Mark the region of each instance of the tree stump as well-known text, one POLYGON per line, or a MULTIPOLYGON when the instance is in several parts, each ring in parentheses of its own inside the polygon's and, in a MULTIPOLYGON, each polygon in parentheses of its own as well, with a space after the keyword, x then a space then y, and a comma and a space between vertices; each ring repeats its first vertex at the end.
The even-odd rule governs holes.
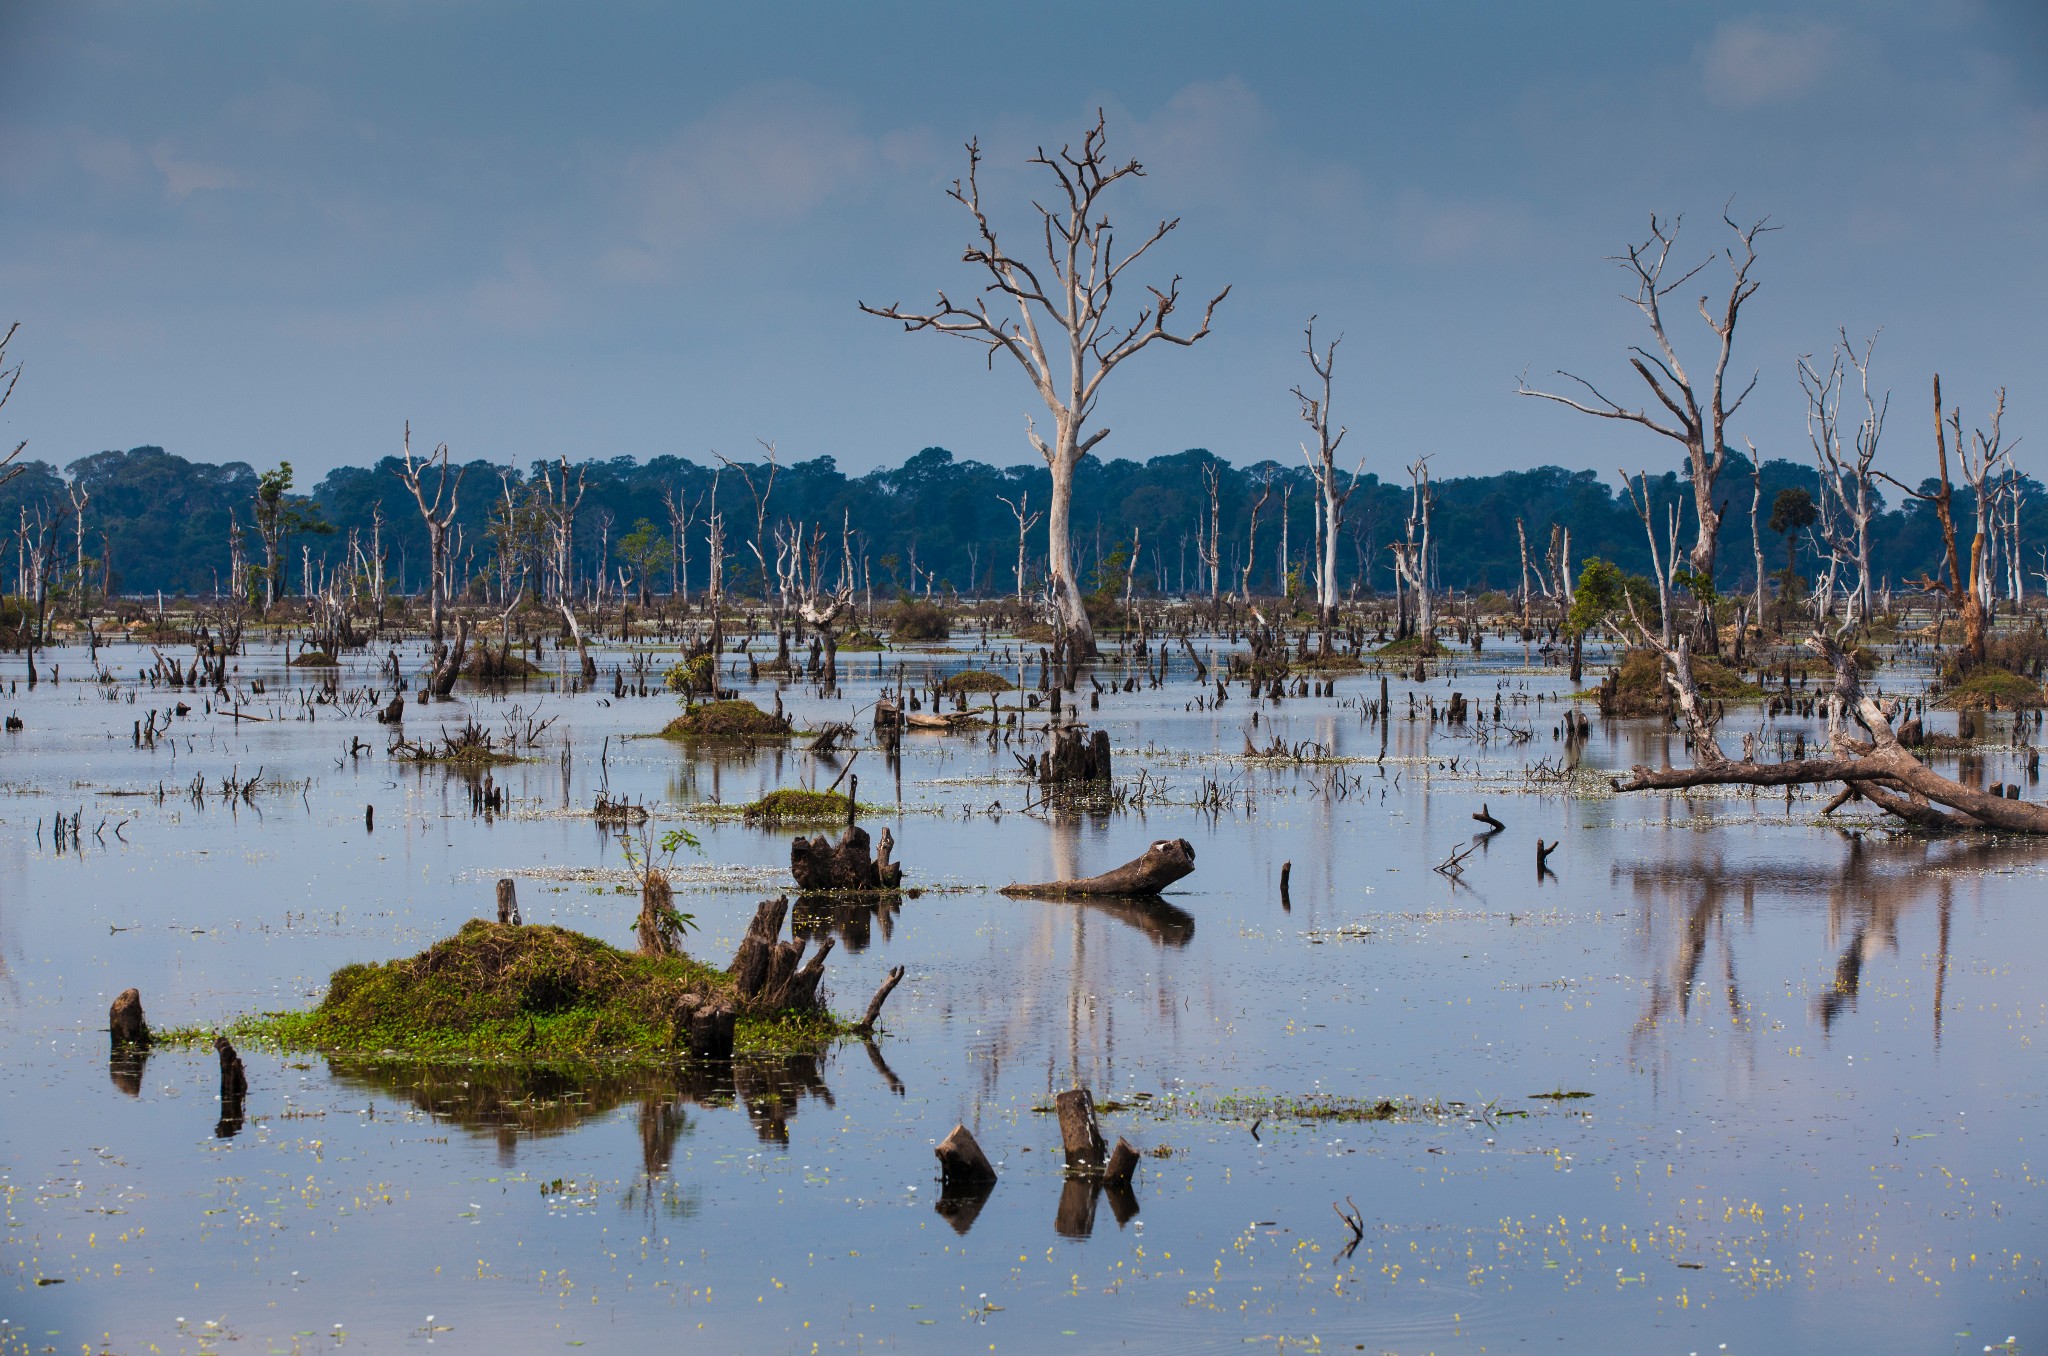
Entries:
POLYGON ((893 850, 893 835, 886 827, 882 832, 879 848, 870 857, 870 839, 865 830, 857 826, 848 826, 835 844, 829 844, 822 834, 812 838, 796 837, 791 844, 791 873, 802 892, 870 892, 900 888, 902 866, 890 860, 893 850))
POLYGON ((377 721, 386 724, 403 724, 405 705, 403 693, 396 693, 385 707, 377 713, 377 721))
POLYGON ((1103 1174, 1104 1181, 1111 1186, 1128 1186, 1140 1161, 1139 1153, 1121 1136, 1105 1163, 1103 1174))
POLYGON ((962 1124, 955 1127, 934 1150, 940 1164, 942 1190, 951 1195, 958 1189, 970 1191, 993 1184, 997 1179, 997 1174, 970 1131, 962 1124))
POLYGON ((217 1035, 214 1042, 220 1064, 220 1114, 215 1127, 216 1136, 223 1139, 231 1138, 241 1130, 244 1119, 244 1103, 248 1086, 243 1063, 232 1045, 224 1035, 217 1035))
POLYGON ((1141 857, 1103 874, 1078 880, 1033 884, 1014 883, 1003 888, 1002 894, 1060 898, 1098 896, 1137 896, 1157 894, 1167 886, 1193 872, 1195 854, 1192 845, 1184 839, 1154 841, 1141 857))
POLYGON ((696 995, 688 995, 678 1001, 674 1014, 672 1045, 687 1047, 692 1058, 707 1060, 729 1060, 733 1053, 737 1015, 733 1005, 696 995))
POLYGON ((151 1042, 151 1033, 146 1022, 138 989, 130 988, 119 994, 110 1007, 109 1028, 112 1045, 116 1047, 147 1047, 151 1042))
POLYGON ((496 884, 496 896, 497 918, 499 923, 519 926, 522 921, 516 898, 516 883, 514 878, 499 878, 496 884))
POLYGON ((1112 760, 1107 731, 1097 730, 1091 735, 1076 726, 1056 730, 1054 737, 1054 746, 1040 763, 1040 779, 1043 784, 1082 782, 1108 782, 1112 780, 1112 760))
POLYGON ((1098 1124, 1091 1092, 1085 1088, 1076 1088, 1057 1094, 1055 1104, 1069 1173, 1094 1177, 1102 1174, 1105 1161, 1105 1143, 1098 1124))
POLYGON ((808 961, 804 961, 805 940, 778 941, 789 906, 786 896, 760 903, 729 969, 744 1007, 756 1012, 774 1012, 792 1008, 814 1009, 821 1005, 817 994, 826 959, 835 944, 831 938, 824 938, 808 961))

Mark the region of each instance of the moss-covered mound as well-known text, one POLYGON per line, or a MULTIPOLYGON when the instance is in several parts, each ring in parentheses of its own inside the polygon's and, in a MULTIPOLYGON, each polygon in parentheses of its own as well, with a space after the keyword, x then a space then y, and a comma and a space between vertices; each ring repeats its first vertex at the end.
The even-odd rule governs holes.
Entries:
POLYGON ((699 704, 690 708, 670 722, 661 732, 664 737, 696 741, 749 742, 787 738, 793 731, 787 716, 777 717, 743 698, 699 704))
POLYGON ((1293 667, 1311 672, 1331 673, 1360 671, 1365 667, 1364 660, 1354 655, 1336 652, 1325 655, 1312 652, 1305 659, 1297 657, 1293 667))
POLYGON ((480 681, 501 681, 541 676, 545 671, 520 654, 495 651, 485 645, 472 651, 465 662, 464 673, 470 678, 480 681))
POLYGON ((942 685, 944 691, 950 694, 987 694, 1013 690, 1015 684, 1001 675, 986 670, 970 669, 954 673, 946 679, 942 685))
POLYGON ((1385 644, 1376 651, 1378 655, 1397 657, 1405 656, 1432 657, 1445 653, 1444 647, 1433 637, 1415 635, 1385 644))
MULTIPOLYGON (((618 950, 592 937, 552 926, 514 926, 475 920, 416 956, 386 963, 348 965, 334 973, 325 999, 310 1012, 273 1014, 240 1025, 240 1032, 291 1048, 472 1058, 660 1057, 687 1052, 687 1039, 672 1028, 677 1005, 684 996, 732 999, 732 983, 724 972, 686 957, 649 957, 618 950)), ((793 1016, 760 1014, 740 1021, 737 1045, 789 1044, 793 1016)), ((820 1013, 799 1023, 829 1037, 835 1023, 820 1013)))
POLYGON ((1984 666, 1971 671, 1942 696, 1940 704, 1949 708, 1975 710, 2000 710, 2033 709, 2045 704, 2042 684, 2006 669, 1984 666))
MULTIPOLYGON (((1659 715, 1666 711, 1673 699, 1664 678, 1662 657, 1652 649, 1627 650, 1617 668, 1602 684, 1598 694, 1603 714, 1624 717, 1659 715)), ((1713 659, 1695 655, 1691 661, 1694 677, 1702 696, 1711 700, 1732 701, 1753 699, 1762 695, 1762 689, 1742 679, 1735 671, 1713 659)))
POLYGON ((339 661, 333 654, 320 651, 306 651, 290 660, 289 665, 293 667, 336 667, 339 661))
POLYGON ((885 642, 872 631, 855 628, 837 638, 836 649, 839 653, 860 652, 878 652, 887 648, 885 642))
POLYGON ((781 787, 744 807, 743 814, 748 821, 767 824, 826 823, 845 823, 849 817, 850 803, 846 796, 835 791, 821 791, 781 787))

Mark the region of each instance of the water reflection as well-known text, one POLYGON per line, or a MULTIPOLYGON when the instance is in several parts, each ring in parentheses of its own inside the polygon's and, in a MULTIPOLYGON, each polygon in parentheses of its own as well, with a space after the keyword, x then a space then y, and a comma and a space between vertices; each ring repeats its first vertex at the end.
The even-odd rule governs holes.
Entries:
POLYGON ((895 918, 902 908, 902 894, 890 892, 883 894, 853 896, 830 894, 801 894, 796 896, 791 913, 792 936, 801 939, 817 940, 828 935, 836 937, 849 953, 860 954, 871 944, 874 927, 878 924, 885 941, 893 937, 895 918))
POLYGON ((132 1098, 140 1095, 149 1053, 147 1046, 117 1044, 112 1047, 109 1057, 108 1072, 113 1086, 122 1093, 132 1098))
POLYGON ((834 1106, 818 1054, 743 1056, 728 1062, 707 1061, 669 1068, 553 1065, 445 1065, 406 1061, 329 1060, 330 1071, 338 1085, 387 1095, 496 1144, 501 1164, 513 1164, 520 1139, 561 1136, 628 1103, 637 1102, 643 1169, 651 1175, 666 1171, 677 1141, 689 1128, 687 1105, 716 1109, 741 1104, 763 1143, 787 1144, 790 1121, 806 1097, 834 1106))

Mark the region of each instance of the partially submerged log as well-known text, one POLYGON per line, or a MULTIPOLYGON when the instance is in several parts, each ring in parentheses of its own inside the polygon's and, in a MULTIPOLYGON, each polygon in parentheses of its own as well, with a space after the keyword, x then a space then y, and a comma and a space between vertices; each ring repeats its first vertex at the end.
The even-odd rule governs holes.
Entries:
POLYGON ((1840 782, 1894 816, 1919 827, 2048 834, 2048 806, 2016 800, 1965 785, 1934 772, 1904 747, 1890 723, 1898 705, 1873 699, 1862 692, 1856 663, 1827 636, 1816 632, 1807 643, 1829 661, 1835 673, 1834 700, 1828 710, 1832 755, 1765 763, 1748 750, 1741 760, 1728 759, 1715 736, 1716 709, 1702 700, 1691 671, 1689 641, 1682 637, 1674 649, 1666 650, 1666 677, 1686 722, 1696 762, 1691 768, 1634 768, 1628 778, 1612 780, 1616 791, 1673 790, 1712 785, 1789 786, 1840 782), (1852 717, 1871 738, 1857 740, 1843 723, 1842 716, 1852 717))
POLYGON ((146 1022, 138 989, 130 988, 119 994, 110 1007, 109 1028, 112 1045, 117 1048, 146 1048, 151 1042, 151 1033, 146 1022))
POLYGON ((892 968, 872 998, 863 1017, 853 1028, 853 1033, 864 1038, 872 1034, 884 1003, 905 974, 905 967, 899 964, 892 968))
POLYGON ((1010 884, 1001 890, 1004 895, 1060 898, 1098 896, 1136 896, 1156 894, 1194 871, 1195 851, 1186 839, 1156 840, 1141 857, 1100 875, 1075 880, 1035 884, 1010 884))
POLYGON ((857 825, 849 825, 835 844, 829 844, 823 834, 809 839, 798 836, 791 845, 791 870, 798 887, 802 892, 869 892, 898 889, 901 885, 902 865, 892 861, 893 835, 887 827, 882 830, 878 847, 870 857, 868 833, 857 825))

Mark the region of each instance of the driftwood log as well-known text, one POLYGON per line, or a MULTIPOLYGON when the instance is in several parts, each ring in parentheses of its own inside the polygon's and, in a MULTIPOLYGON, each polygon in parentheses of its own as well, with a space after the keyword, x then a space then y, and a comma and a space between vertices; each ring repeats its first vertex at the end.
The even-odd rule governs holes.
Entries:
POLYGON ((152 1038, 144 1014, 138 988, 130 988, 119 994, 110 1007, 109 1028, 112 1046, 119 1048, 147 1048, 152 1038))
POLYGON ((1058 898, 1100 896, 1139 896, 1156 894, 1194 871, 1195 851, 1186 839, 1154 841, 1141 857, 1100 875, 1075 880, 1033 884, 1010 884, 1001 890, 1004 895, 1058 898))
POLYGON ((729 968, 742 1005, 751 1011, 772 1012, 790 1009, 815 1009, 821 1006, 818 992, 826 959, 835 944, 831 938, 823 938, 809 960, 804 960, 805 940, 778 941, 788 909, 786 896, 760 902, 729 968))
POLYGON ((1837 782, 1899 819, 1924 828, 2048 834, 2048 806, 2015 800, 1964 785, 1931 770, 1901 744, 1890 722, 1899 705, 1863 695, 1855 661, 1824 634, 1811 635, 1807 643, 1831 663, 1835 679, 1828 710, 1830 756, 1763 762, 1749 749, 1740 760, 1728 758, 1714 734, 1719 710, 1701 697, 1692 670, 1689 638, 1681 638, 1675 647, 1663 647, 1645 632, 1645 638, 1665 655, 1665 676, 1684 718, 1695 760, 1692 768, 1634 768, 1628 778, 1612 780, 1616 791, 1673 790, 1710 785, 1789 786, 1837 782), (1844 717, 1853 719, 1870 738, 1858 739, 1850 731, 1844 717))
POLYGON ((871 858, 868 832, 856 825, 848 826, 833 845, 822 835, 807 839, 799 835, 791 844, 791 871, 800 892, 873 892, 900 888, 903 867, 891 860, 894 845, 892 832, 885 826, 871 858))

